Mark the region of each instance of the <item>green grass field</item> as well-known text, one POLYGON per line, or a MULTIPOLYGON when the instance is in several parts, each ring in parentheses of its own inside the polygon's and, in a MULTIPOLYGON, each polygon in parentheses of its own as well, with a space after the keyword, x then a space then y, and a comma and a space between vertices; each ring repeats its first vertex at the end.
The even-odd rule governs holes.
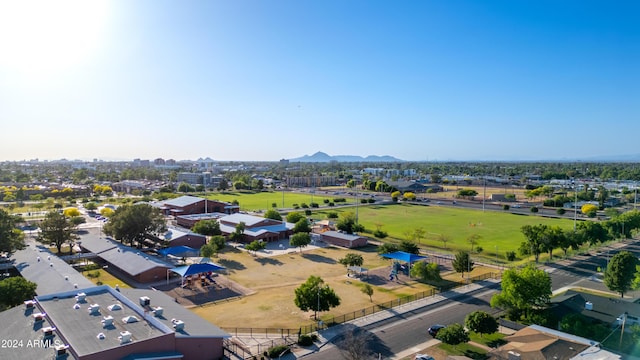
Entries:
MULTIPOLYGON (((284 192, 262 192, 256 193, 228 192, 211 194, 207 194, 207 198, 213 200, 219 200, 229 202, 237 200, 242 211, 254 211, 271 209, 274 202, 277 209, 289 209, 294 207, 293 204, 301 205, 303 202, 308 205, 312 202, 318 203, 322 209, 328 206, 322 201, 327 198, 331 201, 337 196, 326 194, 322 191, 318 191, 313 195, 286 191, 284 192)), ((354 199, 346 196, 347 204, 354 204, 354 199)))
MULTIPOLYGON (((471 246, 467 239, 471 234, 477 234, 481 237, 475 246, 481 246, 483 250, 482 254, 488 257, 495 256, 497 251, 500 258, 504 258, 505 251, 516 251, 520 244, 525 239, 520 230, 523 225, 545 224, 553 226, 557 225, 564 229, 573 228, 573 221, 566 219, 555 219, 541 217, 489 211, 485 212, 467 209, 445 207, 402 204, 379 206, 358 206, 358 220, 369 231, 373 231, 379 228, 388 233, 390 238, 401 240, 407 239, 407 232, 411 233, 416 229, 422 227, 426 232, 426 237, 420 241, 421 245, 444 250, 444 244, 438 240, 440 234, 448 235, 450 239, 446 244, 446 250, 450 251, 459 249, 470 250, 471 246)), ((317 211, 312 217, 319 219, 326 217, 327 211, 317 211)), ((346 211, 355 212, 355 208, 330 210, 340 213, 346 211)))

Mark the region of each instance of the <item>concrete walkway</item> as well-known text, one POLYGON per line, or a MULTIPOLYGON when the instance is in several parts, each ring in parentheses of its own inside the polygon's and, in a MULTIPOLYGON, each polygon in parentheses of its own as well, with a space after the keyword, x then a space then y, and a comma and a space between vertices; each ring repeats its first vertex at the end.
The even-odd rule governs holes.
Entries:
MULTIPOLYGON (((474 291, 493 285, 500 280, 489 279, 487 280, 463 286, 457 288, 446 292, 405 304, 356 319, 346 323, 326 328, 317 332, 318 340, 313 346, 309 347, 293 346, 292 353, 282 356, 282 359, 294 359, 299 358, 322 351, 324 347, 341 334, 347 326, 353 326, 362 327, 367 326, 412 312, 433 304, 447 300, 454 299, 468 293, 474 291)), ((258 345, 268 343, 274 339, 247 334, 237 334, 236 338, 246 345, 246 347, 252 349, 252 353, 258 349, 258 345)), ((440 342, 434 339, 431 339, 426 342, 396 354, 388 359, 395 360, 404 358, 440 342)))

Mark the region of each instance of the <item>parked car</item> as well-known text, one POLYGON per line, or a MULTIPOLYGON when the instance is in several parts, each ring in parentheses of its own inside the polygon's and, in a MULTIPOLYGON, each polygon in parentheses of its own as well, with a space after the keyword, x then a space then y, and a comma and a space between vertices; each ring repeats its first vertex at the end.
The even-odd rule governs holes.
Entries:
POLYGON ((431 356, 426 354, 416 354, 414 360, 433 360, 435 359, 431 356))
POLYGON ((446 327, 445 325, 435 324, 436 325, 432 325, 428 330, 428 332, 432 337, 436 337, 438 332, 442 329, 446 327))

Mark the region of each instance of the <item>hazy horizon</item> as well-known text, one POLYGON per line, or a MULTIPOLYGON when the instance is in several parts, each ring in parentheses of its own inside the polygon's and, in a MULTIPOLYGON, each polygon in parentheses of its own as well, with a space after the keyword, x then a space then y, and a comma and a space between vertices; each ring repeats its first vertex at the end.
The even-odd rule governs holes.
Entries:
POLYGON ((357 0, 295 1, 135 1, 27 0, 0 2, 0 119, 3 136, 0 146, 0 161, 79 159, 193 159, 208 157, 218 161, 279 161, 323 151, 331 155, 388 155, 407 161, 554 161, 632 156, 640 157, 636 144, 640 128, 640 3, 635 1, 595 2, 574 0, 523 2, 501 0, 482 2, 469 0, 396 3, 357 0))

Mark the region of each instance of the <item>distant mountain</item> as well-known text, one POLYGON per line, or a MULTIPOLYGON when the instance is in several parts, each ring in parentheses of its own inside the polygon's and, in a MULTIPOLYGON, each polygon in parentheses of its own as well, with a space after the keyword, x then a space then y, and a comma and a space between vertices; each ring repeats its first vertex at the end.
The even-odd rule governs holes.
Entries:
POLYGON ((371 155, 364 157, 352 155, 339 155, 331 156, 323 152, 319 151, 312 155, 305 155, 301 157, 289 159, 290 162, 329 162, 333 161, 342 162, 402 162, 403 160, 398 159, 394 157, 386 155, 383 156, 371 155))

